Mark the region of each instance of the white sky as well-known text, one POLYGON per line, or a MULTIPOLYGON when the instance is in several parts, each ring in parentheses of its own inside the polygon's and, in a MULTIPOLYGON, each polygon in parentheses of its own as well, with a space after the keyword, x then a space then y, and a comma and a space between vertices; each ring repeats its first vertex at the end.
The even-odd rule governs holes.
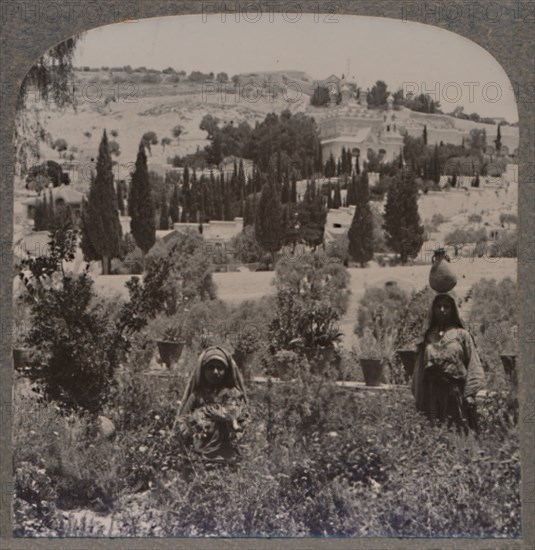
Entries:
POLYGON ((161 70, 170 66, 177 70, 211 72, 227 72, 230 78, 235 73, 274 70, 303 70, 315 79, 322 79, 334 73, 340 76, 347 71, 348 59, 350 63, 349 76, 354 76, 359 86, 371 87, 378 78, 384 80, 392 92, 407 82, 415 82, 417 92, 438 93, 443 112, 450 112, 458 105, 464 106, 466 113, 477 112, 482 116, 502 116, 510 122, 517 122, 518 114, 511 85, 505 72, 494 58, 474 42, 448 31, 424 24, 372 17, 333 15, 334 23, 323 22, 327 15, 302 14, 296 23, 288 22, 296 14, 289 14, 286 21, 281 14, 256 13, 251 11, 248 18, 257 22, 249 22, 241 16, 237 23, 234 15, 226 14, 226 20, 219 14, 199 15, 165 17, 111 25, 88 31, 78 46, 74 61, 76 66, 144 66, 161 70), (468 82, 479 83, 473 87, 463 84, 468 82))

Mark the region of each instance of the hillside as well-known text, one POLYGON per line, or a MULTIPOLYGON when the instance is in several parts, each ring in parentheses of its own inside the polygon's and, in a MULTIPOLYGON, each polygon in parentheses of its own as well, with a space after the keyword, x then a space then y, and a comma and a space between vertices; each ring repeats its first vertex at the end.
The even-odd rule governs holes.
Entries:
MULTIPOLYGON (((312 116, 320 116, 326 108, 312 108, 309 103, 309 96, 304 92, 296 102, 287 102, 282 95, 275 97, 260 93, 260 88, 247 91, 242 85, 236 95, 233 83, 220 84, 214 83, 176 82, 169 76, 149 73, 145 74, 97 71, 86 72, 78 71, 75 76, 75 109, 60 110, 52 108, 43 109, 42 104, 34 105, 52 141, 59 138, 66 139, 68 146, 67 155, 73 153, 75 162, 84 163, 95 157, 103 130, 119 132, 116 141, 120 144, 119 167, 135 160, 140 138, 146 131, 154 131, 161 143, 153 147, 149 162, 165 169, 168 157, 192 153, 207 144, 206 133, 198 128, 204 115, 210 114, 225 122, 247 122, 253 126, 271 112, 279 113, 286 109, 295 112, 306 112, 312 116), (172 129, 179 124, 184 128, 179 140, 172 137, 172 129), (160 140, 165 137, 171 138, 171 144, 163 147, 160 140), (161 80, 161 82, 144 82, 143 80, 161 80), (83 135, 87 132, 92 133, 89 138, 83 135)), ((427 115, 403 109, 399 113, 400 125, 405 125, 411 134, 416 133, 426 124, 431 138, 435 128, 439 131, 450 131, 458 138, 457 127, 467 136, 472 128, 485 128, 491 144, 496 132, 495 126, 455 119, 442 115, 427 115)), ((502 134, 503 143, 513 143, 518 140, 518 127, 503 127, 502 134)), ((42 143, 41 158, 59 160, 58 152, 42 143)))

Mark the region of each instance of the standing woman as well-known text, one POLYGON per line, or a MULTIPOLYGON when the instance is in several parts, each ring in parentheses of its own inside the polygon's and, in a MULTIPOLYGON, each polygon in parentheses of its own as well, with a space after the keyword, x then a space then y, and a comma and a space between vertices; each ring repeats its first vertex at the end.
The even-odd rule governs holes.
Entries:
POLYGON ((453 423, 467 435, 470 428, 478 433, 477 414, 475 396, 485 385, 484 373, 473 337, 464 327, 459 315, 455 300, 448 294, 442 293, 435 296, 431 308, 423 340, 418 346, 418 358, 412 381, 412 389, 417 409, 421 411, 432 421, 453 423))
POLYGON ((246 409, 247 399, 242 377, 235 362, 227 351, 221 347, 213 346, 201 353, 197 365, 188 382, 175 424, 182 439, 189 446, 207 462, 233 462, 240 456, 238 443, 242 433, 247 414, 246 409))

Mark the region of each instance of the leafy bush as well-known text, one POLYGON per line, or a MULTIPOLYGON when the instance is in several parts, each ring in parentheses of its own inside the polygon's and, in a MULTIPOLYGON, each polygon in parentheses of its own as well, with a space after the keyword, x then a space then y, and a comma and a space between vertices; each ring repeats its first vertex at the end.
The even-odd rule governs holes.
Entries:
POLYGON ((250 225, 243 228, 243 231, 233 237, 230 242, 230 250, 235 252, 237 260, 237 263, 253 263, 260 262, 264 253, 256 240, 254 226, 250 225))
POLYGON ((409 295, 395 283, 379 287, 371 287, 367 288, 362 298, 360 299, 355 330, 356 335, 362 336, 366 327, 373 327, 376 321, 380 316, 382 327, 386 330, 398 329, 402 317, 406 310, 409 302, 409 295))
POLYGON ((510 352, 516 353, 517 341, 517 284, 508 277, 498 282, 494 279, 482 279, 473 285, 469 291, 469 295, 472 301, 469 318, 469 324, 476 341, 484 366, 488 372, 487 379, 487 384, 490 388, 503 389, 508 383, 505 379, 502 363, 499 357, 499 353, 510 352))
POLYGON ((24 298, 31 311, 31 327, 27 336, 27 342, 34 350, 28 367, 24 367, 25 374, 33 381, 38 383, 40 390, 46 398, 54 400, 69 409, 80 407, 95 413, 101 409, 109 393, 114 370, 117 366, 125 348, 117 341, 113 307, 102 302, 94 303, 93 283, 86 270, 79 276, 69 274, 64 271, 63 262, 73 261, 77 236, 76 232, 69 229, 51 234, 48 249, 51 255, 28 259, 23 262, 21 276, 26 289, 24 298))
POLYGON ((518 253, 518 233, 515 229, 514 231, 508 231, 501 234, 495 243, 496 249, 496 256, 500 258, 516 258, 518 253))
POLYGON ((168 258, 171 264, 170 270, 159 291, 162 295, 163 311, 170 316, 175 313, 187 303, 196 299, 205 300, 213 300, 216 296, 215 285, 212 278, 213 267, 208 256, 203 249, 203 238, 197 231, 189 231, 184 233, 174 233, 167 242, 158 241, 146 256, 146 277, 156 270, 164 258, 168 258))
POLYGON ((340 262, 326 256, 320 256, 316 253, 309 253, 293 258, 283 258, 277 263, 275 284, 280 288, 287 288, 292 290, 301 300, 306 301, 314 300, 318 301, 323 299, 329 302, 336 311, 340 314, 344 313, 347 308, 349 297, 349 274, 346 268, 340 262))

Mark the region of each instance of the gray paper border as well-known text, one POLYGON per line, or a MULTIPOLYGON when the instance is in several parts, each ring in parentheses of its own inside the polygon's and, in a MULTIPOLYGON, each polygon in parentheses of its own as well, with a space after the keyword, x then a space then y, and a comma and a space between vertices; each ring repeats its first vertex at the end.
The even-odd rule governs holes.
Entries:
POLYGON ((367 548, 371 549, 402 548, 535 549, 535 473, 534 448, 535 406, 534 387, 535 301, 532 296, 535 285, 534 255, 535 173, 535 146, 533 136, 535 125, 535 3, 518 0, 489 1, 485 0, 418 1, 382 0, 288 1, 284 0, 220 1, 138 0, 4 0, 0 5, 0 167, 1 173, 0 232, 2 248, 0 306, 2 328, 8 324, 11 316, 13 190, 8 168, 12 165, 13 153, 12 142, 16 91, 22 79, 34 61, 49 47, 85 30, 122 21, 164 16, 201 13, 203 9, 220 10, 224 3, 231 14, 236 7, 261 5, 278 12, 299 6, 303 13, 330 13, 332 18, 344 14, 375 16, 425 23, 452 31, 473 41, 491 53, 502 66, 519 91, 517 102, 520 124, 519 168, 519 238, 524 257, 518 261, 519 303, 519 361, 521 372, 519 388, 522 471, 523 539, 396 539, 392 538, 268 539, 11 539, 11 492, 13 488, 11 444, 11 392, 12 378, 11 341, 2 334, 0 345, 0 400, 1 410, 0 433, 0 541, 3 548, 16 549, 43 548, 72 549, 145 548, 240 549, 289 548, 332 549, 367 548))

